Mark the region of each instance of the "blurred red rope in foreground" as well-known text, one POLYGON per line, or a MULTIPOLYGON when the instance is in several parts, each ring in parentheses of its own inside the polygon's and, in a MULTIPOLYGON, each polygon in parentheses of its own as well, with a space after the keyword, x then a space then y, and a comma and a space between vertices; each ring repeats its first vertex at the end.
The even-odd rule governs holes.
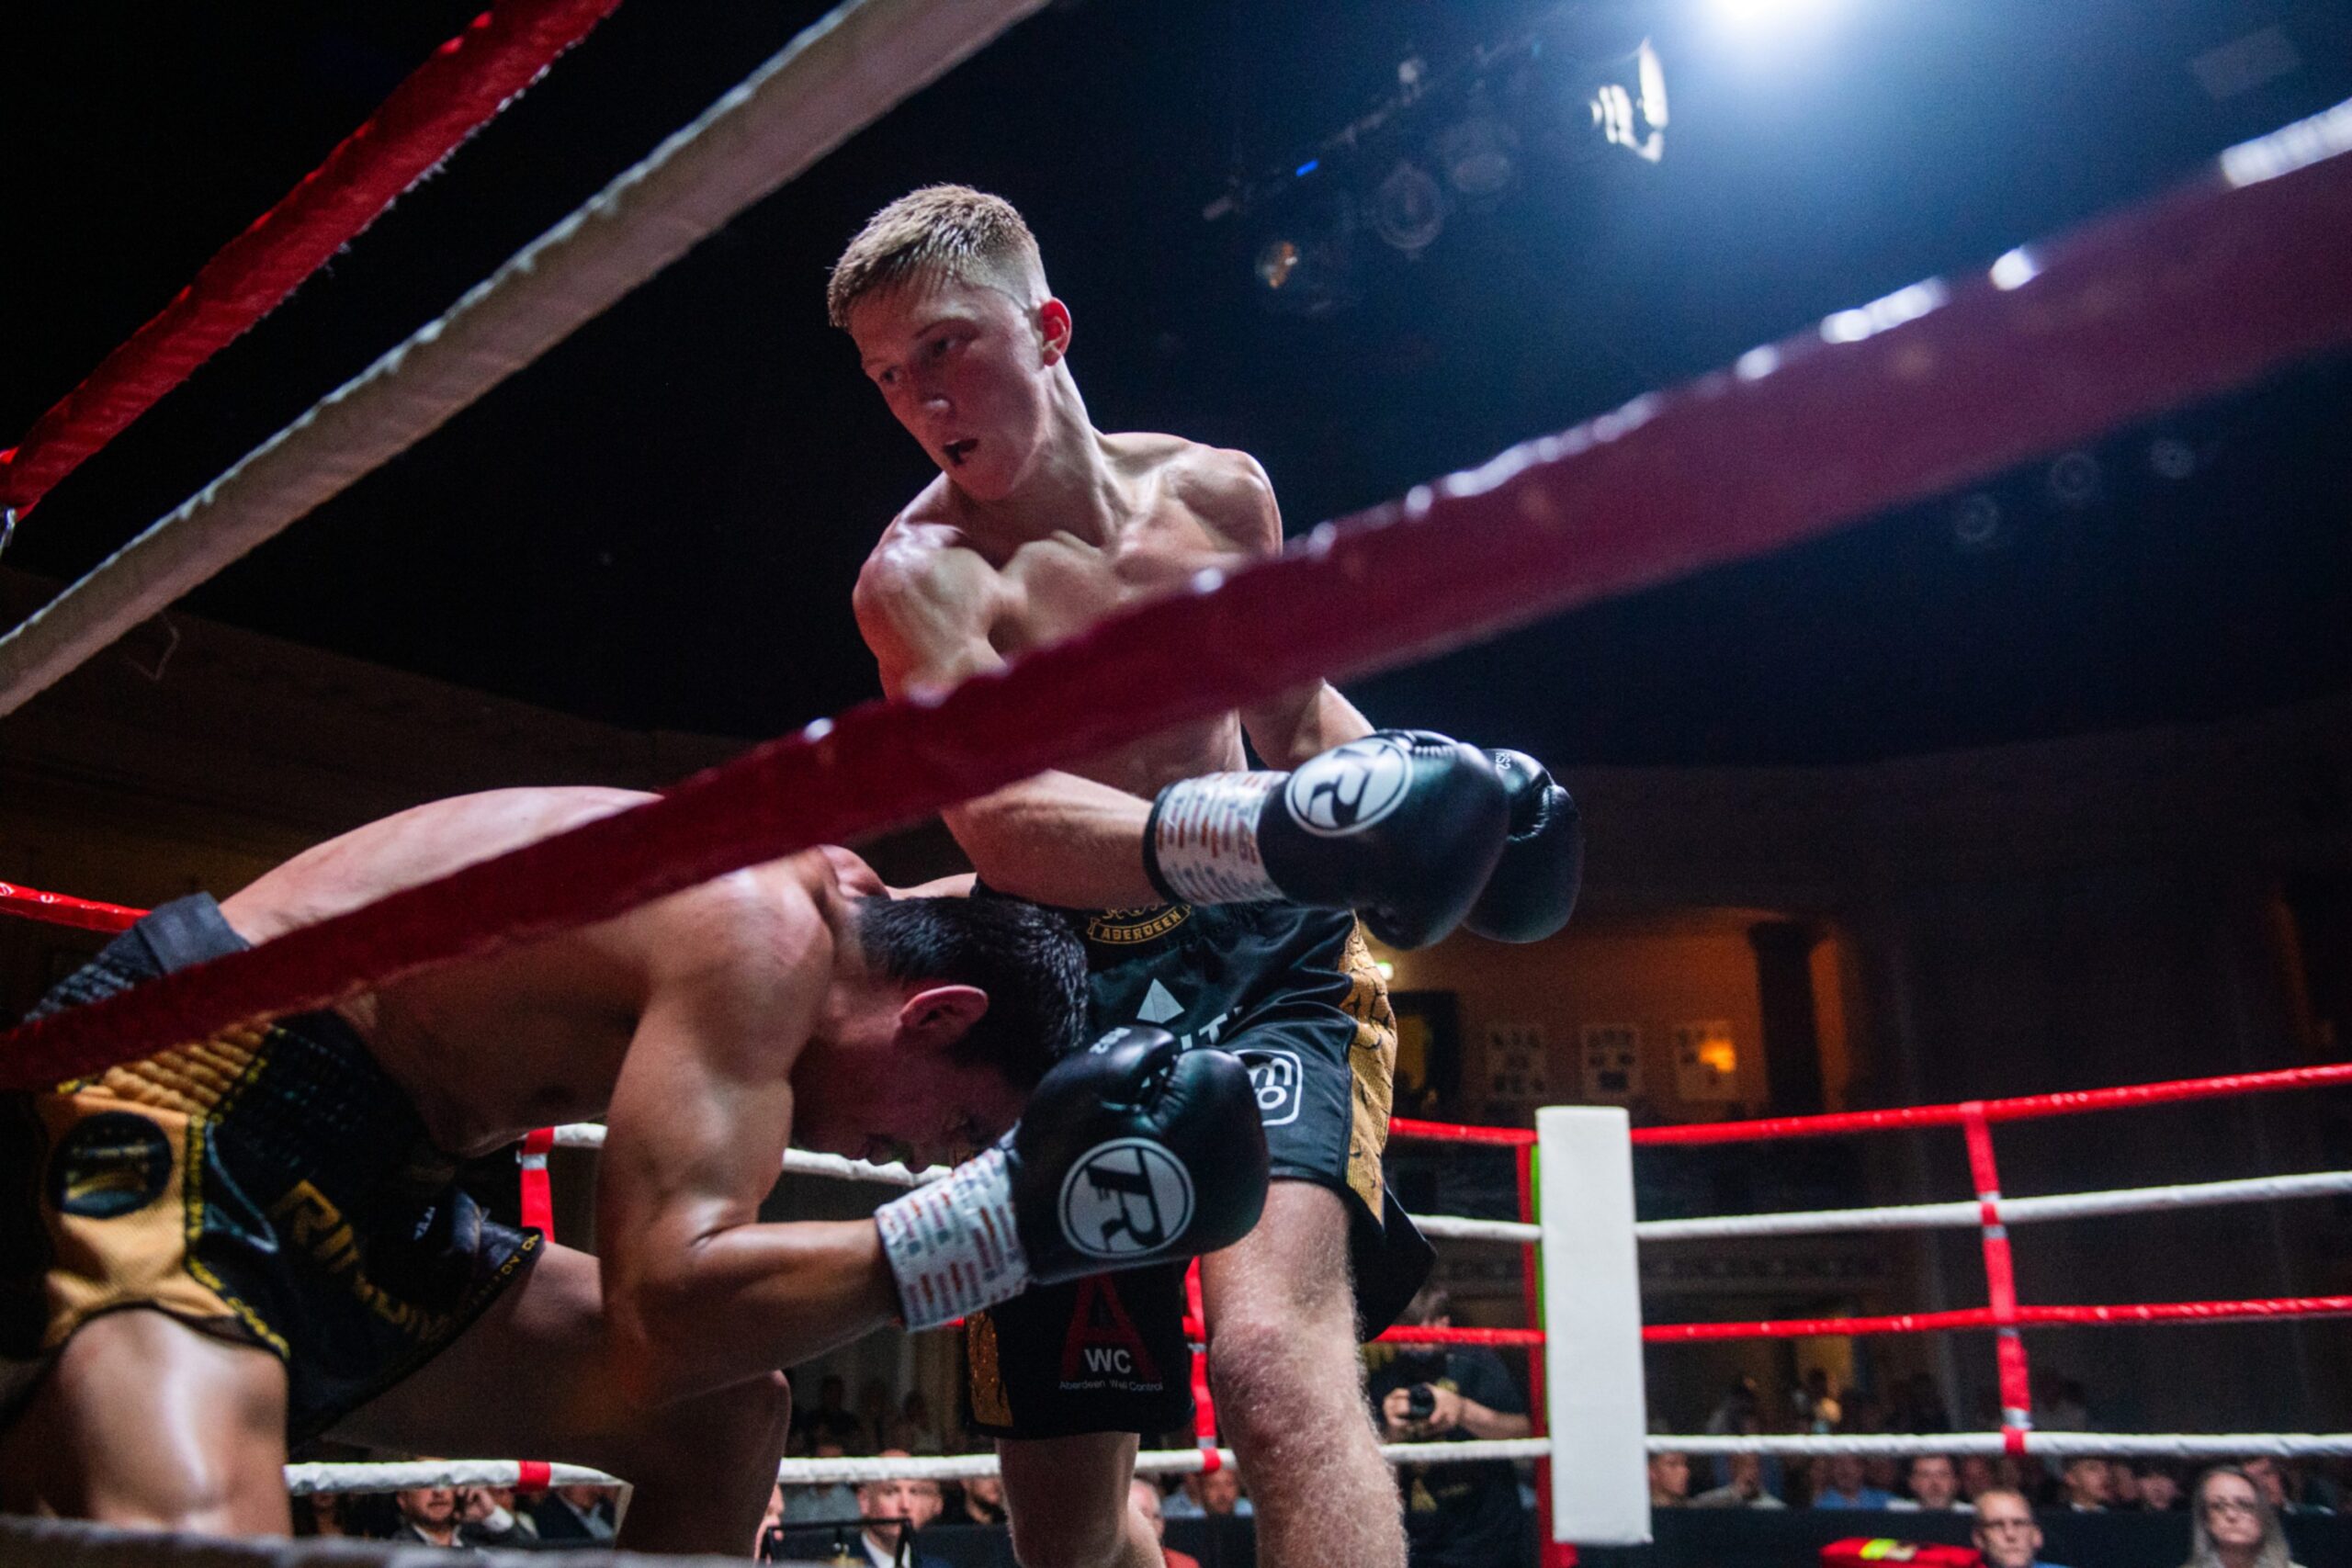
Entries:
POLYGON ((1398 666, 1559 612, 1781 548, 2166 408, 2244 385, 2283 363, 2352 344, 2352 157, 2335 153, 2333 123, 2309 122, 2232 154, 2173 192, 2008 257, 1990 275, 1914 286, 1678 389, 1654 395, 1308 536, 1276 559, 1196 576, 1190 590, 1143 604, 933 698, 864 705, 684 783, 666 796, 241 952, 18 1028, 0 1041, 0 1089, 49 1083, 254 1020, 328 1004, 412 973, 593 922, 741 866, 908 824, 1040 771, 1250 704, 1307 681, 1398 666))
MULTIPOLYGON (((2023 1327, 2242 1322, 2352 1314, 2352 1295, 2115 1305, 2069 1306, 2018 1305, 2010 1321, 2023 1327)), ((1997 1327, 2004 1319, 1990 1307, 1917 1314, 1745 1322, 1645 1325, 1642 1331, 1645 1343, 1925 1332, 1997 1327)))
POLYGON ((109 932, 125 930, 147 911, 0 882, 0 912, 44 922, 109 932))
POLYGON ((18 446, 0 453, 0 505, 25 514, 64 478, 279 303, 613 10, 620 0, 503 0, 443 45, 312 173, 211 258, 178 295, 37 421, 18 446))

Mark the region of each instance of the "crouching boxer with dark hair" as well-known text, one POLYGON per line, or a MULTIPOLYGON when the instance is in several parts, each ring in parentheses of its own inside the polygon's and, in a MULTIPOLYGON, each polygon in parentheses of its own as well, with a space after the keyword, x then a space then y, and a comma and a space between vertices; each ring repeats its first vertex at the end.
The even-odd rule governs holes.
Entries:
MULTIPOLYGON (((1250 1066, 1275 1178, 1259 1228, 1203 1262, 1210 1372, 1225 1428, 1250 1476, 1260 1562, 1269 1568, 1404 1568, 1393 1482, 1373 1438, 1355 1344, 1392 1321, 1429 1269, 1430 1248, 1387 1195, 1382 1179, 1396 1025, 1363 931, 1406 948, 1438 940, 1458 924, 1510 941, 1548 936, 1569 918, 1580 869, 1580 829, 1568 795, 1523 755, 1485 754, 1427 732, 1379 733, 1329 683, 1315 682, 1250 708, 1203 719, 951 809, 947 824, 989 888, 1084 913, 1094 1026, 1139 1021, 1236 1054, 1250 1066), (1244 736, 1272 770, 1245 773, 1244 736)), ((1141 601, 1282 547, 1282 527, 1267 477, 1250 457, 1167 435, 1096 430, 1070 370, 1071 311, 1048 288, 1035 239, 1009 203, 967 187, 940 185, 891 202, 851 242, 832 270, 827 304, 892 413, 940 470, 888 525, 864 567, 853 607, 892 695, 938 690, 1141 601)), ((1081 1280, 975 1316, 967 1328, 974 1415, 999 1439, 1016 1552, 1024 1568, 1159 1568, 1159 1549, 1126 1503, 1137 1436, 1187 1427, 1193 1416, 1179 1269, 1081 1280)), ((1231 653, 1203 646, 1210 668, 1231 653)))
MULTIPOLYGON (((290 1517, 281 1471, 289 1444, 318 1434, 407 1453, 544 1458, 599 1466, 635 1484, 625 1545, 739 1553, 770 1493, 787 1426, 783 1368, 899 1319, 922 1328, 1059 1280, 1219 1248, 1250 1232, 1264 1203, 1268 1162, 1252 1086, 1238 1060, 1137 1028, 1083 1043, 1084 954, 1063 917, 1012 901, 898 896, 849 851, 824 848, 728 875, 608 920, 379 986, 335 1007, 167 1048, 44 1092, 0 1096, 0 1507, 175 1529, 286 1534, 290 1517), (553 1121, 605 1117, 594 1257, 492 1222, 455 1181, 457 1165, 553 1121), (787 1143, 852 1156, 947 1158, 1002 1134, 947 1177, 853 1223, 760 1223, 787 1143)), ((153 911, 54 990, 41 1011, 74 1006, 273 938, 644 799, 614 790, 512 790, 426 805, 330 840, 219 902, 199 894, 153 911)))

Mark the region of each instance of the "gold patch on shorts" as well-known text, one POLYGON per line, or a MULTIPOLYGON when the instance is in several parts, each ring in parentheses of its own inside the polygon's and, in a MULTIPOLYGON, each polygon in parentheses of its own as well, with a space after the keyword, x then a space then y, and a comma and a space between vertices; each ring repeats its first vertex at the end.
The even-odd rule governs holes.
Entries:
POLYGON ((1349 934, 1340 966, 1350 981, 1350 993, 1340 1004, 1356 1024, 1350 1050, 1352 1112, 1347 1179, 1350 1187, 1376 1217, 1382 1213, 1384 1154, 1391 1111, 1398 1033, 1385 982, 1368 948, 1360 921, 1349 934))
POLYGON ((1158 939, 1190 919, 1193 908, 1187 903, 1142 908, 1103 910, 1089 915, 1086 932, 1088 941, 1113 946, 1137 945, 1158 939))
POLYGON ((985 1311, 970 1314, 966 1320, 966 1339, 968 1367, 968 1385, 975 1421, 986 1425, 1009 1427, 1013 1422, 1001 1370, 997 1335, 992 1317, 985 1311))

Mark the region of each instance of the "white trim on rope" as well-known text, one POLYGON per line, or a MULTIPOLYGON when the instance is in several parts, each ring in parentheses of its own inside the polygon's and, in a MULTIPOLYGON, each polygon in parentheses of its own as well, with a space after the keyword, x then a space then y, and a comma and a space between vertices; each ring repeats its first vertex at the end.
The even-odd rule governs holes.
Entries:
POLYGON ((1534 1224, 1448 1216, 1414 1216, 1415 1223, 1425 1235, 1431 1238, 1532 1245, 1540 1243, 1542 1233, 1540 1225, 1534 1224))
MULTIPOLYGON (((2000 1222, 2008 1224, 2172 1211, 2186 1208, 2352 1194, 2352 1171, 2330 1171, 2211 1182, 1999 1200, 2000 1222)), ((1980 1202, 1971 1200, 1951 1202, 1638 1222, 1635 1237, 1643 1243, 1924 1228, 1978 1228, 1984 1219, 1980 1202)))
MULTIPOLYGON (((2352 1433, 2312 1434, 2251 1433, 2188 1434, 2117 1434, 2033 1429, 2022 1434, 2027 1453, 2060 1458, 2078 1455, 2189 1459, 2245 1457, 2338 1457, 2352 1455, 2352 1433)), ((2006 1435, 1997 1431, 1937 1434, 1863 1434, 1663 1435, 1647 1438, 1648 1451, 1706 1455, 1745 1453, 1818 1456, 1850 1454, 1874 1458, 2004 1453, 2006 1435)))
POLYGON ((418 442, 730 220, 974 52, 1047 0, 843 0, 697 118, 430 321, 0 639, 0 715, 11 712, 127 631, 418 442))

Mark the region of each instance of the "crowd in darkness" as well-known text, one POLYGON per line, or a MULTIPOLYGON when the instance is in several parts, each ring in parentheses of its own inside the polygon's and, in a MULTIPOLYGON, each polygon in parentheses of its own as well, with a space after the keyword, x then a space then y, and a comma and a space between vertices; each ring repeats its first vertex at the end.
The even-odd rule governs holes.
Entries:
MULTIPOLYGON (((2059 1463, 2005 1456, 1927 1454, 1905 1460, 1843 1454, 1818 1459, 1750 1454, 1700 1458, 1668 1450, 1652 1455, 1647 1476, 1653 1508, 1838 1509, 1963 1513, 1990 1568, 2043 1568, 2036 1511, 2187 1513, 2197 1550, 2186 1568, 2290 1568, 2279 1517, 2337 1511, 2346 1493, 2345 1467, 2256 1457, 2199 1472, 2169 1461, 2078 1456, 2059 1463)), ((298 1534, 356 1536, 449 1547, 556 1550, 611 1543, 621 1502, 612 1488, 565 1486, 519 1497, 507 1487, 437 1487, 365 1496, 314 1495, 296 1500, 298 1534)), ((1006 1519, 1002 1484, 990 1477, 950 1483, 900 1476, 862 1483, 777 1487, 747 1555, 771 1560, 806 1559, 813 1534, 827 1535, 832 1561, 944 1568, 921 1544, 921 1532, 939 1523, 1001 1529, 1006 1519)), ((1506 1360, 1488 1348, 1373 1347, 1368 1414, 1385 1440, 1423 1442, 1522 1437, 1532 1428, 1522 1385, 1506 1360)), ((1532 1559, 1532 1495, 1523 1472, 1506 1461, 1400 1465, 1397 1490, 1415 1568, 1486 1568, 1532 1559)), ((1750 1378, 1736 1379, 1704 1425, 1709 1433, 1734 1435, 1770 1431, 1932 1433, 1951 1429, 1928 1379, 1907 1380, 1889 1403, 1834 1387, 1816 1371, 1793 1393, 1785 1410, 1769 1406, 1750 1378)), ((980 1451, 981 1442, 935 1427, 921 1393, 894 1401, 877 1382, 851 1408, 842 1379, 827 1376, 793 1421, 791 1452, 818 1457, 980 1451)), ((1161 1537, 1168 1568, 1199 1568, 1190 1556, 1165 1546, 1165 1518, 1250 1515, 1244 1478, 1232 1467, 1170 1484, 1137 1480, 1132 1506, 1161 1537)), ((2087 1424, 2079 1387, 2053 1377, 2038 1388, 2037 1426, 2063 1431, 2087 1424)), ((1432 1288, 1415 1299, 1404 1321, 1443 1327, 1453 1320, 1446 1293, 1432 1288)))

